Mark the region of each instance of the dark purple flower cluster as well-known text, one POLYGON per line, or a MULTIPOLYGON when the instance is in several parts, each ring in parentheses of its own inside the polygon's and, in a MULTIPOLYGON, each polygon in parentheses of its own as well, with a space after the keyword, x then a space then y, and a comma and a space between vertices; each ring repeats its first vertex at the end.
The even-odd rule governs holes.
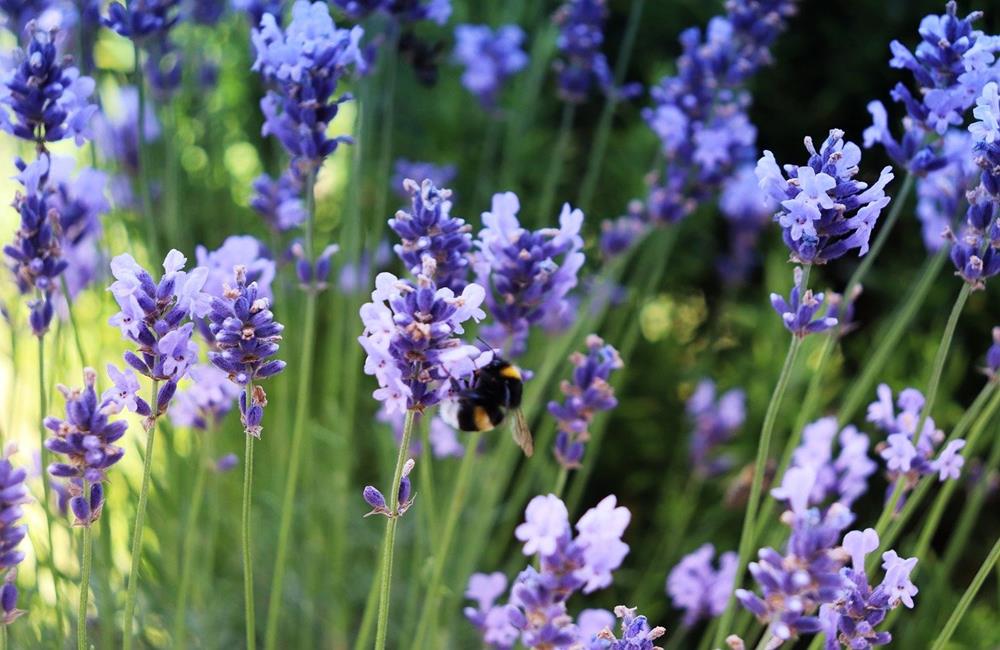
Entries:
POLYGON ((683 52, 677 61, 677 74, 663 78, 650 92, 655 106, 643 110, 643 118, 660 139, 665 164, 657 172, 646 205, 647 219, 656 223, 673 223, 686 217, 700 201, 716 190, 738 164, 752 160, 755 154, 756 130, 747 117, 750 95, 742 88, 748 77, 770 61, 769 48, 795 9, 792 0, 734 0, 726 4, 726 15, 712 18, 704 35, 698 28, 687 29, 680 37, 683 52))
POLYGON ((986 279, 1000 273, 1000 190, 1000 91, 997 82, 986 83, 977 101, 974 116, 979 120, 968 127, 975 142, 975 163, 981 170, 979 184, 966 195, 969 201, 965 226, 957 235, 946 233, 947 237, 952 240, 951 259, 959 275, 975 289, 983 289, 986 279))
POLYGON ((275 85, 260 102, 265 118, 262 134, 275 136, 293 158, 298 172, 305 173, 316 170, 341 142, 351 142, 348 136, 329 137, 327 127, 338 113, 340 103, 351 99, 350 95, 335 96, 339 80, 353 67, 360 72, 366 68, 366 61, 359 46, 364 31, 358 25, 350 29, 337 29, 331 17, 326 3, 298 0, 293 4, 291 21, 284 32, 273 14, 265 14, 251 36, 258 56, 252 67, 269 83, 275 85))
POLYGON ((873 528, 862 531, 852 530, 845 535, 842 545, 843 552, 851 557, 852 565, 841 570, 843 582, 841 595, 833 602, 821 606, 819 616, 825 636, 825 650, 839 650, 843 647, 859 650, 867 650, 890 643, 893 637, 889 632, 876 629, 884 620, 888 612, 902 604, 909 608, 915 606, 912 598, 919 591, 909 578, 918 558, 902 559, 893 551, 882 553, 884 574, 883 582, 872 589, 865 572, 865 556, 879 548, 879 536, 873 528))
POLYGON ((367 485, 363 490, 363 497, 365 501, 373 509, 364 516, 379 515, 390 517, 400 517, 405 514, 412 504, 415 495, 412 491, 412 486, 410 475, 415 465, 415 461, 411 458, 405 462, 401 472, 401 478, 397 496, 397 502, 395 511, 390 510, 389 506, 383 494, 375 486, 367 485))
POLYGON ((837 550, 841 532, 853 521, 853 516, 846 506, 836 502, 823 513, 817 508, 807 508, 809 496, 812 492, 816 474, 810 469, 792 468, 786 472, 782 486, 790 503, 790 508, 781 519, 792 528, 784 554, 770 547, 759 550, 758 561, 749 563, 750 572, 762 590, 760 596, 748 590, 736 589, 735 596, 744 607, 769 626, 772 636, 781 643, 804 633, 817 632, 821 626, 817 613, 822 604, 832 602, 839 596, 842 580, 839 572, 844 562, 837 550))
POLYGON ((597 335, 589 335, 586 340, 587 354, 575 353, 569 358, 574 367, 571 380, 563 380, 561 390, 565 397, 563 404, 553 401, 548 404, 548 410, 557 420, 558 431, 554 447, 554 455, 563 468, 573 469, 579 466, 584 454, 585 445, 590 436, 588 429, 590 423, 596 413, 614 408, 617 404, 613 388, 608 382, 613 371, 621 368, 623 364, 618 352, 613 346, 605 344, 597 335))
POLYGON ((613 80, 607 60, 601 50, 604 38, 603 30, 607 15, 605 0, 569 0, 555 13, 554 22, 560 28, 556 44, 561 57, 555 64, 560 95, 565 101, 584 102, 595 86, 604 92, 612 92, 613 80))
POLYGON ((45 154, 42 158, 30 164, 17 160, 20 173, 17 178, 25 191, 16 195, 14 205, 20 216, 20 224, 13 243, 3 249, 20 292, 24 294, 34 293, 35 297, 29 303, 30 312, 29 322, 34 334, 39 337, 44 336, 54 315, 52 298, 58 289, 59 277, 67 267, 67 261, 63 258, 60 244, 61 226, 48 185, 51 161, 50 155, 45 154))
POLYGON ((100 517, 104 501, 103 483, 107 470, 121 459, 125 450, 113 444, 125 434, 128 424, 125 420, 109 421, 108 416, 120 412, 121 406, 115 399, 106 398, 99 401, 95 387, 98 374, 88 367, 84 372, 84 388, 72 390, 63 386, 58 386, 66 401, 66 419, 46 417, 44 424, 53 434, 44 442, 47 449, 66 458, 62 461, 49 464, 48 471, 52 477, 68 479, 69 503, 76 525, 89 526, 100 517))
POLYGON ((17 51, 14 58, 15 68, 3 76, 0 85, 0 129, 22 139, 37 143, 40 150, 46 144, 73 137, 78 146, 90 137, 90 122, 98 108, 89 101, 96 85, 90 77, 80 75, 79 71, 71 65, 71 61, 58 52, 55 42, 56 31, 49 32, 29 24, 30 41, 26 51, 17 51))
POLYGON ((285 367, 285 361, 270 360, 278 351, 283 325, 275 321, 267 299, 259 296, 257 283, 247 284, 246 267, 238 266, 234 268, 235 284, 225 289, 223 298, 212 298, 211 309, 208 315, 217 350, 209 353, 211 362, 237 384, 249 388, 240 396, 240 410, 245 432, 256 437, 260 437, 263 409, 267 402, 264 390, 253 382, 279 374, 285 367))
POLYGON ((864 133, 865 147, 880 143, 896 163, 919 175, 942 167, 948 163, 940 148, 940 139, 950 127, 963 125, 967 112, 987 82, 996 79, 997 72, 993 67, 996 52, 1000 47, 999 40, 971 27, 982 16, 982 12, 973 12, 964 18, 958 18, 956 1, 947 2, 945 15, 926 15, 919 27, 920 42, 912 52, 898 41, 892 41, 890 65, 895 68, 910 70, 915 84, 913 91, 900 81, 891 92, 892 99, 904 106, 907 114, 903 121, 903 138, 897 142, 889 130, 886 108, 880 101, 871 101, 867 107, 873 118, 873 125, 864 133))
POLYGON ((199 24, 210 26, 217 24, 225 12, 227 7, 227 0, 193 0, 187 8, 192 20, 199 24))
POLYGON ((143 41, 151 37, 162 38, 179 21, 179 14, 180 0, 130 0, 126 5, 119 2, 112 2, 108 8, 108 15, 103 21, 105 25, 122 36, 137 41, 143 41))
POLYGON ((703 478, 715 475, 728 469, 732 464, 729 458, 712 454, 719 446, 728 442, 743 424, 746 417, 746 393, 741 389, 732 389, 718 396, 716 386, 712 380, 705 379, 699 382, 695 390, 687 401, 686 409, 689 420, 695 425, 691 434, 689 454, 695 473, 703 478))
POLYGON ((455 43, 454 60, 465 68, 461 77, 461 81, 464 87, 477 97, 483 107, 491 110, 495 108, 504 83, 513 75, 525 67, 528 62, 528 57, 521 47, 525 37, 524 31, 516 25, 503 25, 494 30, 486 25, 462 24, 455 28, 455 43))
POLYGON ((476 243, 479 249, 473 263, 477 282, 486 288, 487 306, 496 323, 483 328, 482 335, 495 348, 505 350, 508 356, 516 357, 524 352, 530 326, 545 318, 557 320, 569 307, 566 295, 577 285, 577 273, 584 263, 583 242, 580 234, 584 213, 565 204, 560 215, 560 227, 532 231, 522 228, 517 217, 520 206, 517 196, 510 192, 493 195, 491 211, 482 214, 484 227, 476 243))
POLYGON ((265 173, 259 176, 251 183, 254 192, 249 205, 261 216, 272 231, 283 232, 298 226, 308 218, 302 199, 303 184, 293 167, 284 171, 276 180, 265 173))
POLYGON ((189 272, 182 271, 187 259, 176 250, 171 250, 163 261, 164 273, 158 284, 128 253, 117 256, 111 261, 111 271, 116 281, 109 287, 121 310, 108 321, 121 329, 123 337, 136 343, 139 355, 129 350, 123 355, 126 363, 141 374, 154 380, 166 382, 160 387, 155 405, 147 405, 141 400, 128 404, 128 408, 154 419, 165 411, 177 388, 177 383, 197 361, 198 349, 192 338, 194 324, 191 319, 202 318, 210 312, 210 297, 202 291, 208 276, 207 268, 198 267, 189 272))
POLYGON ((401 243, 394 246, 394 250, 409 271, 415 275, 427 269, 430 277, 438 287, 445 287, 459 293, 465 288, 470 266, 469 253, 472 248, 471 228, 463 219, 451 216, 451 190, 436 187, 430 179, 424 179, 419 185, 415 180, 407 179, 402 184, 411 197, 411 211, 400 210, 387 223, 401 239, 401 243))
POLYGON ((22 468, 14 468, 9 458, 17 448, 10 444, 4 451, 0 464, 0 573, 5 578, 0 590, 0 606, 3 610, 0 624, 8 625, 25 612, 17 608, 18 591, 15 582, 17 572, 16 567, 24 558, 24 553, 18 550, 18 546, 27 534, 27 526, 18 522, 23 514, 22 505, 30 501, 29 493, 25 485, 26 471, 22 468))
POLYGON ((659 646, 655 646, 652 642, 664 635, 667 631, 662 626, 650 627, 646 617, 642 615, 637 615, 637 609, 619 605, 614 608, 615 616, 620 619, 621 637, 616 637, 609 627, 600 630, 589 643, 586 650, 663 650, 659 646))
POLYGON ((400 22, 411 23, 426 20, 442 25, 446 24, 452 12, 451 0, 332 0, 334 4, 346 13, 352 20, 361 20, 373 13, 380 12, 385 14, 400 22))
POLYGON ((844 132, 833 128, 817 152, 810 137, 805 138, 805 146, 810 156, 805 166, 785 165, 786 179, 770 151, 766 151, 757 163, 756 172, 761 188, 781 207, 773 218, 781 226, 783 238, 794 262, 805 264, 822 264, 842 256, 852 249, 858 249, 859 257, 867 253, 871 234, 882 210, 891 200, 883 190, 894 177, 890 167, 883 168, 877 181, 870 187, 866 183, 853 180, 859 169, 861 150, 854 143, 844 141, 844 132))
POLYGON ((781 318, 785 327, 794 335, 801 338, 807 335, 824 331, 838 325, 838 320, 832 316, 816 315, 823 306, 825 297, 823 293, 813 294, 812 289, 807 289, 804 283, 805 276, 801 268, 797 267, 793 270, 794 284, 790 293, 789 301, 779 294, 773 292, 770 297, 772 306, 781 318))

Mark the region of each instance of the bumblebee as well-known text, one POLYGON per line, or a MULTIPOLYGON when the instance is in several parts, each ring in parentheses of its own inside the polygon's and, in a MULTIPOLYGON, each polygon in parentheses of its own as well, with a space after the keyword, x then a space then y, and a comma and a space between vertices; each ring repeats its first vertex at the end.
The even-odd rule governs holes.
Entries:
POLYGON ((495 355, 491 362, 474 373, 472 381, 467 387, 459 388, 456 400, 446 404, 441 413, 451 425, 463 431, 490 431, 500 425, 509 413, 512 421, 511 427, 512 437, 528 458, 533 454, 533 440, 525 418, 520 408, 523 390, 522 374, 518 367, 495 355))

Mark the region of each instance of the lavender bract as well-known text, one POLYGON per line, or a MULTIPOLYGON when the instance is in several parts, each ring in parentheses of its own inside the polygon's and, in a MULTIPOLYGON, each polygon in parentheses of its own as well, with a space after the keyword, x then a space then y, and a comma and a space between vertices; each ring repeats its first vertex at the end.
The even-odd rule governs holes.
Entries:
POLYGON ((462 85, 476 97, 484 108, 491 110, 496 107, 498 98, 503 86, 508 79, 527 65, 528 57, 522 49, 525 34, 521 28, 515 25, 505 25, 498 27, 495 31, 486 25, 463 24, 455 27, 455 45, 454 60, 465 68, 461 77, 462 85))
POLYGON ((236 265, 234 269, 235 283, 226 287, 222 297, 213 297, 209 315, 210 326, 218 351, 209 352, 209 357, 214 366, 226 373, 231 381, 248 388, 240 397, 241 418, 246 434, 260 438, 264 406, 267 404, 266 393, 256 382, 280 373, 285 367, 285 361, 271 359, 278 351, 283 325, 275 321, 269 306, 269 300, 261 295, 255 282, 248 284, 246 267, 236 265))
POLYGON ((703 478, 718 474, 731 466, 731 460, 724 456, 713 456, 713 452, 721 445, 729 441, 744 422, 746 417, 746 393, 741 389, 732 389, 720 395, 716 395, 716 386, 713 381, 706 379, 699 382, 695 390, 687 401, 686 409, 688 417, 694 424, 690 442, 690 457, 696 474, 703 478))
POLYGON ((783 238, 791 253, 792 261, 803 264, 823 264, 856 248, 861 257, 868 251, 869 239, 881 211, 890 201, 883 188, 894 178, 890 167, 883 168, 877 181, 870 188, 866 183, 854 180, 861 157, 860 147, 844 140, 842 131, 834 128, 817 152, 810 137, 805 138, 805 146, 810 155, 806 166, 785 165, 786 179, 770 151, 766 151, 757 163, 756 174, 765 193, 782 206, 773 218, 781 226, 783 238))
POLYGON ((490 212, 483 213, 483 228, 476 243, 478 250, 473 262, 477 282, 486 288, 486 300, 490 313, 496 322, 482 329, 482 336, 494 347, 505 350, 508 356, 515 357, 523 353, 530 326, 541 321, 543 317, 555 318, 569 308, 566 295, 577 285, 577 274, 584 262, 583 241, 580 235, 584 213, 565 204, 559 217, 560 227, 530 231, 521 227, 517 217, 520 205, 516 194, 508 192, 494 195, 490 212))
POLYGON ((17 608, 18 591, 16 585, 17 566, 24 558, 24 553, 17 548, 27 533, 27 526, 19 521, 23 515, 22 505, 31 501, 25 482, 27 474, 23 468, 15 468, 9 459, 17 449, 11 444, 4 449, 3 456, 0 460, 0 573, 4 578, 3 584, 0 588, 0 606, 3 610, 0 624, 9 625, 25 612, 17 608))
POLYGON ((89 526, 99 518, 104 504, 104 482, 107 470, 121 459, 125 450, 113 444, 125 434, 128 424, 123 420, 109 421, 108 416, 119 412, 121 407, 114 399, 106 398, 99 402, 95 387, 98 374, 88 367, 84 372, 84 388, 75 390, 58 386, 66 401, 66 419, 47 417, 43 424, 54 434, 45 441, 46 448, 56 454, 65 456, 65 461, 49 464, 48 471, 52 477, 68 479, 68 489, 71 496, 69 504, 77 526, 89 526), (89 486, 89 496, 85 490, 89 486))
POLYGON ((703 618, 719 617, 725 609, 734 586, 738 561, 737 553, 731 551, 719 555, 718 570, 713 566, 714 546, 710 544, 705 544, 683 557, 679 563, 671 569, 667 577, 666 590, 675 607, 685 610, 683 622, 688 626, 692 625, 703 618))
POLYGON ((554 449, 555 458, 563 468, 572 469, 579 467, 584 453, 584 447, 590 436, 588 429, 590 423, 596 413, 613 409, 617 404, 613 388, 608 382, 612 371, 622 368, 623 364, 617 350, 595 335, 589 335, 586 340, 587 354, 575 353, 569 358, 574 368, 571 380, 564 380, 561 384, 561 390, 565 398, 562 404, 553 400, 548 405, 548 410, 557 421, 557 433, 554 449))

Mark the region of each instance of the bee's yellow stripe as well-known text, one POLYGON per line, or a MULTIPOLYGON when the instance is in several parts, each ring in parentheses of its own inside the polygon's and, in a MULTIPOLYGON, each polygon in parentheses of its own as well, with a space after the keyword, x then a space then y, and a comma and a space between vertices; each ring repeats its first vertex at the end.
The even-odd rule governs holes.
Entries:
POLYGON ((488 431, 493 429, 494 425, 489 416, 488 412, 482 406, 474 406, 473 418, 475 426, 478 431, 488 431))
POLYGON ((516 366, 512 365, 508 365, 502 369, 499 373, 502 377, 509 379, 518 380, 518 381, 522 380, 522 376, 520 370, 516 366))

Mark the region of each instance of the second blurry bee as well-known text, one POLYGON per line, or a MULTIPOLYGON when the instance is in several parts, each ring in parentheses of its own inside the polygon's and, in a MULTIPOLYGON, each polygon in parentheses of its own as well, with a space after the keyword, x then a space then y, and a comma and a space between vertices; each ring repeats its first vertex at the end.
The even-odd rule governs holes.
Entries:
POLYGON ((462 431, 489 431, 499 426, 510 414, 512 437, 528 458, 533 454, 533 439, 525 418, 520 408, 523 390, 523 381, 520 369, 496 355, 490 363, 476 371, 469 386, 459 390, 455 401, 450 403, 452 407, 442 409, 442 414, 448 423, 462 431))

